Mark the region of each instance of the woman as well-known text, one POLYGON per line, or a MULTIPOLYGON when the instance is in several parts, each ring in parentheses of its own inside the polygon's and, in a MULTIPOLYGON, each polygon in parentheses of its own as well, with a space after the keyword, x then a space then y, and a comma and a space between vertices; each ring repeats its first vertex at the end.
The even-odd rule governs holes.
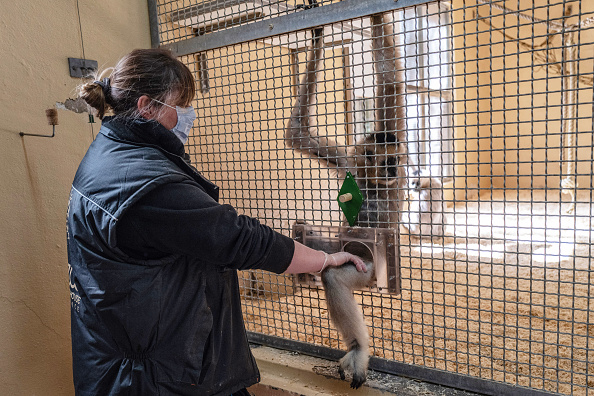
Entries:
POLYGON ((326 254, 306 247, 246 216, 238 215, 231 206, 218 204, 218 189, 185 161, 184 145, 196 116, 191 104, 195 93, 194 79, 189 69, 164 49, 134 50, 118 62, 109 78, 83 85, 79 93, 103 121, 101 130, 82 161, 73 182, 68 211, 68 246, 72 315, 73 370, 76 393, 82 395, 214 395, 247 394, 246 387, 259 381, 259 373, 249 348, 242 318, 237 270, 262 269, 278 273, 313 272, 352 261, 360 271, 365 269, 361 259, 347 253, 326 254), (114 116, 104 117, 109 110, 114 116))

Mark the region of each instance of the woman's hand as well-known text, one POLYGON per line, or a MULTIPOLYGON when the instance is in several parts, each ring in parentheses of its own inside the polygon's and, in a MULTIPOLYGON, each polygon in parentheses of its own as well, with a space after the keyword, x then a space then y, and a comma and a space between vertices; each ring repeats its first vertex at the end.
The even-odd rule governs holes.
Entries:
POLYGON ((326 267, 335 266, 340 266, 348 262, 352 262, 356 267, 359 272, 367 272, 367 267, 361 258, 352 254, 345 252, 336 252, 338 253, 327 254, 326 267))
POLYGON ((312 249, 298 242, 295 242, 295 249, 291 263, 285 272, 289 274, 321 272, 326 268, 331 266, 333 267, 342 265, 348 262, 353 262, 359 272, 367 272, 367 267, 361 258, 352 254, 345 252, 340 252, 329 254, 319 250, 312 249))

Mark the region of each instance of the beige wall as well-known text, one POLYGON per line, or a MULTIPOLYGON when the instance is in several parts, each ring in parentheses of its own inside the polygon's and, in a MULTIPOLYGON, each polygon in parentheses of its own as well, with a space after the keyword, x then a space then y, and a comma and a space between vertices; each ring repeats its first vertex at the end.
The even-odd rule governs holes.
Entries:
MULTIPOLYGON (((50 2, 38 0, 2 2, 0 23, 0 203, 0 393, 8 395, 73 395, 70 338, 70 317, 65 224, 67 203, 70 185, 78 164, 91 141, 91 130, 85 115, 59 109, 59 124, 55 138, 19 137, 19 131, 34 133, 52 133, 45 117, 45 109, 74 96, 74 88, 80 81, 69 76, 67 57, 82 58, 82 48, 75 0, 50 2)), ((85 54, 87 58, 97 60, 101 68, 113 66, 116 60, 133 48, 150 47, 150 41, 146 0, 123 1, 119 0, 79 0, 85 54)), ((98 130, 99 124, 95 124, 94 133, 98 130)))
MULTIPOLYGON (((560 163, 561 156, 566 154, 562 140, 561 107, 564 102, 561 93, 562 78, 559 73, 543 66, 535 57, 543 53, 534 53, 514 40, 506 38, 497 31, 491 31, 487 24, 477 20, 476 11, 483 17, 490 16, 489 6, 473 7, 476 1, 455 0, 453 20, 456 76, 454 95, 456 135, 456 178, 454 182, 456 199, 464 198, 466 187, 525 189, 536 187, 558 188, 568 168, 560 163)), ((577 126, 577 181, 582 188, 590 188, 592 171, 591 97, 593 93, 591 85, 580 83, 578 87, 577 126)), ((534 45, 545 42, 547 30, 544 26, 511 16, 505 18, 498 16, 487 20, 495 27, 507 26, 505 33, 512 37, 520 37, 523 43, 531 44, 534 35, 534 45)), ((536 7, 534 17, 542 19, 561 18, 564 12, 562 2, 547 9, 547 0, 521 0, 521 10, 536 7)), ((576 62, 576 69, 587 77, 592 69, 592 50, 588 44, 579 47, 580 60, 576 62)), ((568 24, 577 23, 579 11, 586 15, 594 9, 594 3, 583 1, 578 8, 576 1, 568 24)), ((594 35, 591 30, 585 30, 579 34, 581 43, 592 43, 594 35)), ((560 48, 563 42, 557 34, 551 47, 560 48)), ((554 54, 558 60, 562 59, 561 50, 557 49, 554 54)), ((555 58, 548 58, 551 65, 556 63, 555 58)), ((493 10, 493 15, 502 15, 499 11, 493 10)))

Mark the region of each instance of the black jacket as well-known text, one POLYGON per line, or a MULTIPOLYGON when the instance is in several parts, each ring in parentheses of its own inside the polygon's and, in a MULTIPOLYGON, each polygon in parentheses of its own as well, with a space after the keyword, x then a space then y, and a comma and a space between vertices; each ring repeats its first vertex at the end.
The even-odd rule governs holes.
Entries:
POLYGON ((247 342, 242 317, 236 269, 259 268, 282 272, 289 264, 294 248, 293 242, 253 219, 238 215, 232 207, 218 204, 218 188, 205 179, 183 160, 183 146, 172 133, 154 121, 124 121, 106 118, 99 134, 82 161, 73 182, 68 209, 68 240, 74 380, 76 393, 80 395, 227 395, 258 381, 259 374, 247 342), (165 212, 173 220, 163 226, 162 236, 159 226, 165 212), (131 236, 139 226, 144 232, 131 236), (169 189, 175 199, 167 201, 169 189), (151 213, 155 215, 156 221, 150 222, 151 213))

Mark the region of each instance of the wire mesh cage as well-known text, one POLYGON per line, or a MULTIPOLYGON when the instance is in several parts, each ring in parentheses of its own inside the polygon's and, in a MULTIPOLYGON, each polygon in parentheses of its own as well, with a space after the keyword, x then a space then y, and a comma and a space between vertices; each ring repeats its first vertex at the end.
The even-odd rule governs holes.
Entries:
MULTIPOLYGON (((187 148, 196 167, 221 188, 221 201, 291 237, 294 224, 304 222, 315 227, 343 227, 345 221, 336 198, 346 171, 352 171, 369 204, 356 226, 394 229, 397 235, 401 294, 384 294, 371 290, 357 292, 371 334, 372 354, 379 359, 458 378, 455 383, 501 395, 510 389, 578 395, 594 395, 594 302, 592 233, 594 154, 593 147, 594 3, 586 0, 414 1, 309 1, 251 0, 185 1, 151 0, 158 44, 173 49, 195 74, 199 87, 195 106, 199 115, 187 148), (394 158, 393 142, 404 145, 394 158), (491 385, 472 386, 475 379, 491 385), (307 87, 308 77, 315 75, 315 82, 307 87), (381 24, 372 18, 381 13, 381 24)), ((253 333, 344 350, 328 317, 323 289, 282 276, 253 270, 241 275, 246 327, 253 333)))

